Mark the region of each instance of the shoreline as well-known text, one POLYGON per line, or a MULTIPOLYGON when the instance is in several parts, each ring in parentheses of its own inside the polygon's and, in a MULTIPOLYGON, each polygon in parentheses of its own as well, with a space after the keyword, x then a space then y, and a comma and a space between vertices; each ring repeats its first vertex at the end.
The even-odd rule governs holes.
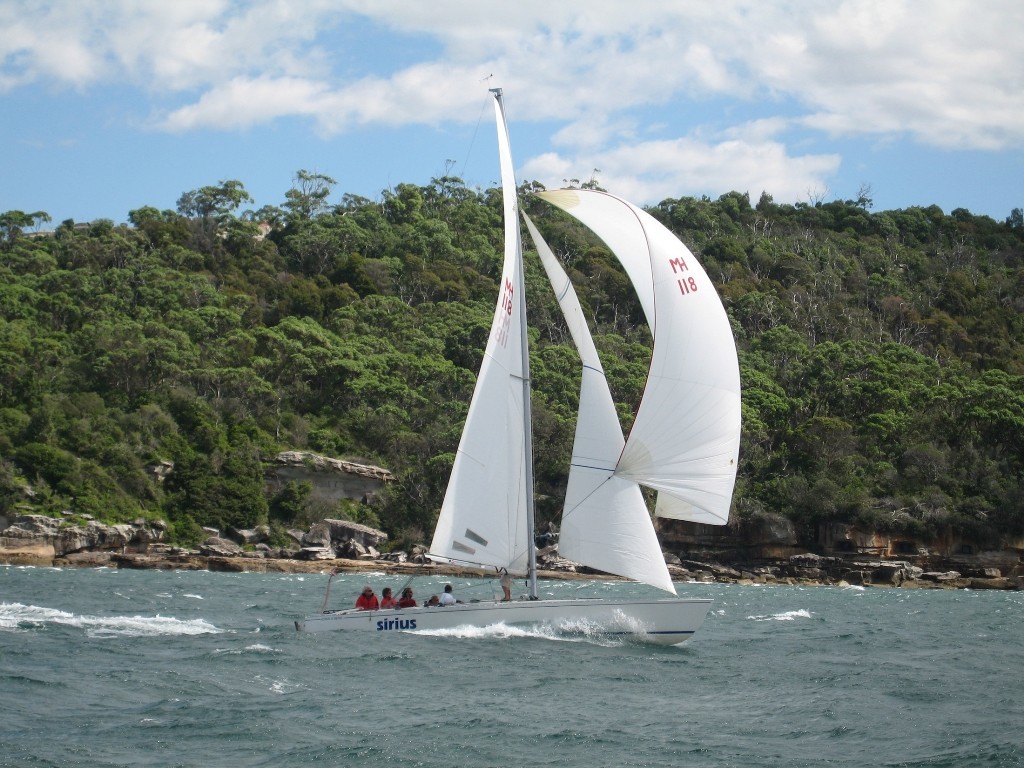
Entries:
MULTIPOLYGON (((345 559, 301 560, 247 556, 179 555, 97 552, 84 552, 55 557, 36 552, 0 551, 0 565, 71 568, 93 568, 106 567, 149 570, 203 570, 212 572, 297 573, 312 574, 332 572, 351 573, 381 572, 395 576, 424 576, 479 577, 489 575, 477 569, 442 564, 402 563, 385 560, 355 560, 345 559)), ((959 589, 1022 590, 1024 577, 987 577, 965 576, 952 572, 940 579, 914 578, 851 581, 840 579, 771 575, 763 565, 757 574, 746 572, 741 564, 727 565, 707 563, 696 573, 680 567, 669 567, 674 583, 729 583, 745 585, 828 587, 848 587, 852 586, 915 589, 959 589)), ((593 572, 539 569, 537 578, 563 581, 602 580, 627 581, 615 575, 593 572)))

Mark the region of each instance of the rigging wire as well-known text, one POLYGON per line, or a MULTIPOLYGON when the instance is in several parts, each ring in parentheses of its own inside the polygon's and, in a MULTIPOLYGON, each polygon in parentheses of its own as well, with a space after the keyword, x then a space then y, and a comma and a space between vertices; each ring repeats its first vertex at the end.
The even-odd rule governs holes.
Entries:
MULTIPOLYGON (((488 96, 483 101, 476 125, 468 148, 466 153, 466 157, 463 163, 462 176, 464 177, 465 173, 477 136, 479 132, 483 117, 490 103, 490 97, 488 96)), ((485 81, 489 81, 493 74, 482 79, 485 81)))

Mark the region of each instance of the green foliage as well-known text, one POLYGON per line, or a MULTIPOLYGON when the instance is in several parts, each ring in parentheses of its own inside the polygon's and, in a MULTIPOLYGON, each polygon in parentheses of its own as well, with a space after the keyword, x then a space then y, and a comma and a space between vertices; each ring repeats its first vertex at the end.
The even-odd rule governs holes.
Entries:
POLYGON ((377 528, 379 528, 381 524, 379 516, 372 507, 355 500, 344 499, 338 502, 337 516, 341 519, 377 528))
POLYGON ((187 514, 168 524, 167 539, 169 543, 188 548, 196 548, 209 536, 192 516, 187 514))
POLYGON ((232 211, 236 209, 244 202, 251 202, 252 198, 245 190, 241 182, 234 180, 220 182, 217 186, 206 186, 199 189, 184 193, 178 200, 177 205, 179 212, 183 215, 190 218, 211 219, 221 222, 225 222, 232 211))
POLYGON ((0 250, 12 250, 15 244, 23 235, 25 229, 39 226, 43 223, 51 221, 51 217, 45 212, 40 211, 31 213, 26 213, 17 209, 0 213, 0 250))
MULTIPOLYGON (((236 214, 249 197, 240 181, 224 181, 182 194, 176 212, 142 206, 129 213, 129 224, 62 222, 50 236, 38 232, 46 213, 0 213, 0 510, 86 513, 113 519, 163 515, 179 544, 202 540, 201 525, 249 527, 269 521, 286 544, 285 527, 329 514, 384 527, 397 545, 421 542, 434 525, 490 327, 502 259, 500 191, 471 189, 447 174, 422 187, 403 183, 374 200, 344 194, 332 205, 333 178, 300 170, 280 205, 236 214), (387 466, 397 478, 375 505, 313 503, 306 488, 289 485, 268 500, 263 475, 266 460, 281 449, 306 449, 387 466), (174 467, 162 482, 153 466, 174 467)), ((923 534, 957 530, 988 541, 1024 531, 1024 297, 1024 229, 1019 208, 1002 223, 958 208, 947 216, 936 205, 872 213, 869 189, 853 200, 780 205, 765 191, 754 207, 746 194, 666 200, 650 211, 696 252, 723 296, 740 348, 744 424, 736 508, 787 514, 810 543, 822 521, 844 521, 923 534)), ((525 184, 523 204, 563 261, 589 318, 624 428, 628 430, 649 366, 650 333, 626 274, 606 246, 568 217, 527 194, 539 185, 525 184)), ((557 516, 572 442, 579 383, 578 359, 540 267, 528 252, 537 493, 541 521, 557 516)))
POLYGON ((312 484, 308 482, 300 482, 290 481, 271 498, 269 505, 269 512, 271 521, 286 525, 294 524, 296 520, 302 519, 306 504, 313 490, 312 484))
POLYGON ((325 209, 327 200, 332 188, 337 182, 332 178, 325 175, 312 173, 305 170, 299 170, 296 175, 295 184, 292 189, 285 193, 286 201, 283 206, 294 216, 301 219, 310 219, 325 209))

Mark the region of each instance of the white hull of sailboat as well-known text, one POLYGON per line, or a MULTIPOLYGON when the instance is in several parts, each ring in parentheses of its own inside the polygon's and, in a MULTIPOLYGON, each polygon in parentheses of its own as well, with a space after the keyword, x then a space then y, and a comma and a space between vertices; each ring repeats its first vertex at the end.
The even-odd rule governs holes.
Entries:
POLYGON ((370 611, 346 610, 313 614, 294 624, 299 632, 317 632, 344 630, 376 633, 447 630, 462 627, 487 627, 500 625, 549 627, 558 632, 617 636, 664 645, 675 645, 685 642, 701 626, 712 603, 711 599, 661 599, 639 600, 574 599, 570 600, 518 600, 507 602, 473 602, 441 607, 370 611))

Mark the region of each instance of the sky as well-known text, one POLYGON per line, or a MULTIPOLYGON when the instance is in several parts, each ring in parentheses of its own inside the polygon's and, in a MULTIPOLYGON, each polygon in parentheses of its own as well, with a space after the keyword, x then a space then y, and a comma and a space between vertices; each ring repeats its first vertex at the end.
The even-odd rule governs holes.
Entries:
POLYGON ((874 211, 932 205, 1005 219, 1024 204, 1024 7, 1020 0, 538 0, 173 0, 0 0, 0 210, 47 211, 54 223, 105 218, 122 223, 135 208, 174 209, 181 193, 228 180, 240 180, 254 200, 242 209, 282 204, 300 169, 336 179, 332 203, 349 193, 376 200, 402 182, 423 185, 442 175, 460 176, 471 189, 497 186, 499 174, 489 87, 503 89, 517 179, 558 187, 573 179, 589 181, 641 205, 687 196, 714 198, 734 190, 789 203, 871 198, 874 211))

